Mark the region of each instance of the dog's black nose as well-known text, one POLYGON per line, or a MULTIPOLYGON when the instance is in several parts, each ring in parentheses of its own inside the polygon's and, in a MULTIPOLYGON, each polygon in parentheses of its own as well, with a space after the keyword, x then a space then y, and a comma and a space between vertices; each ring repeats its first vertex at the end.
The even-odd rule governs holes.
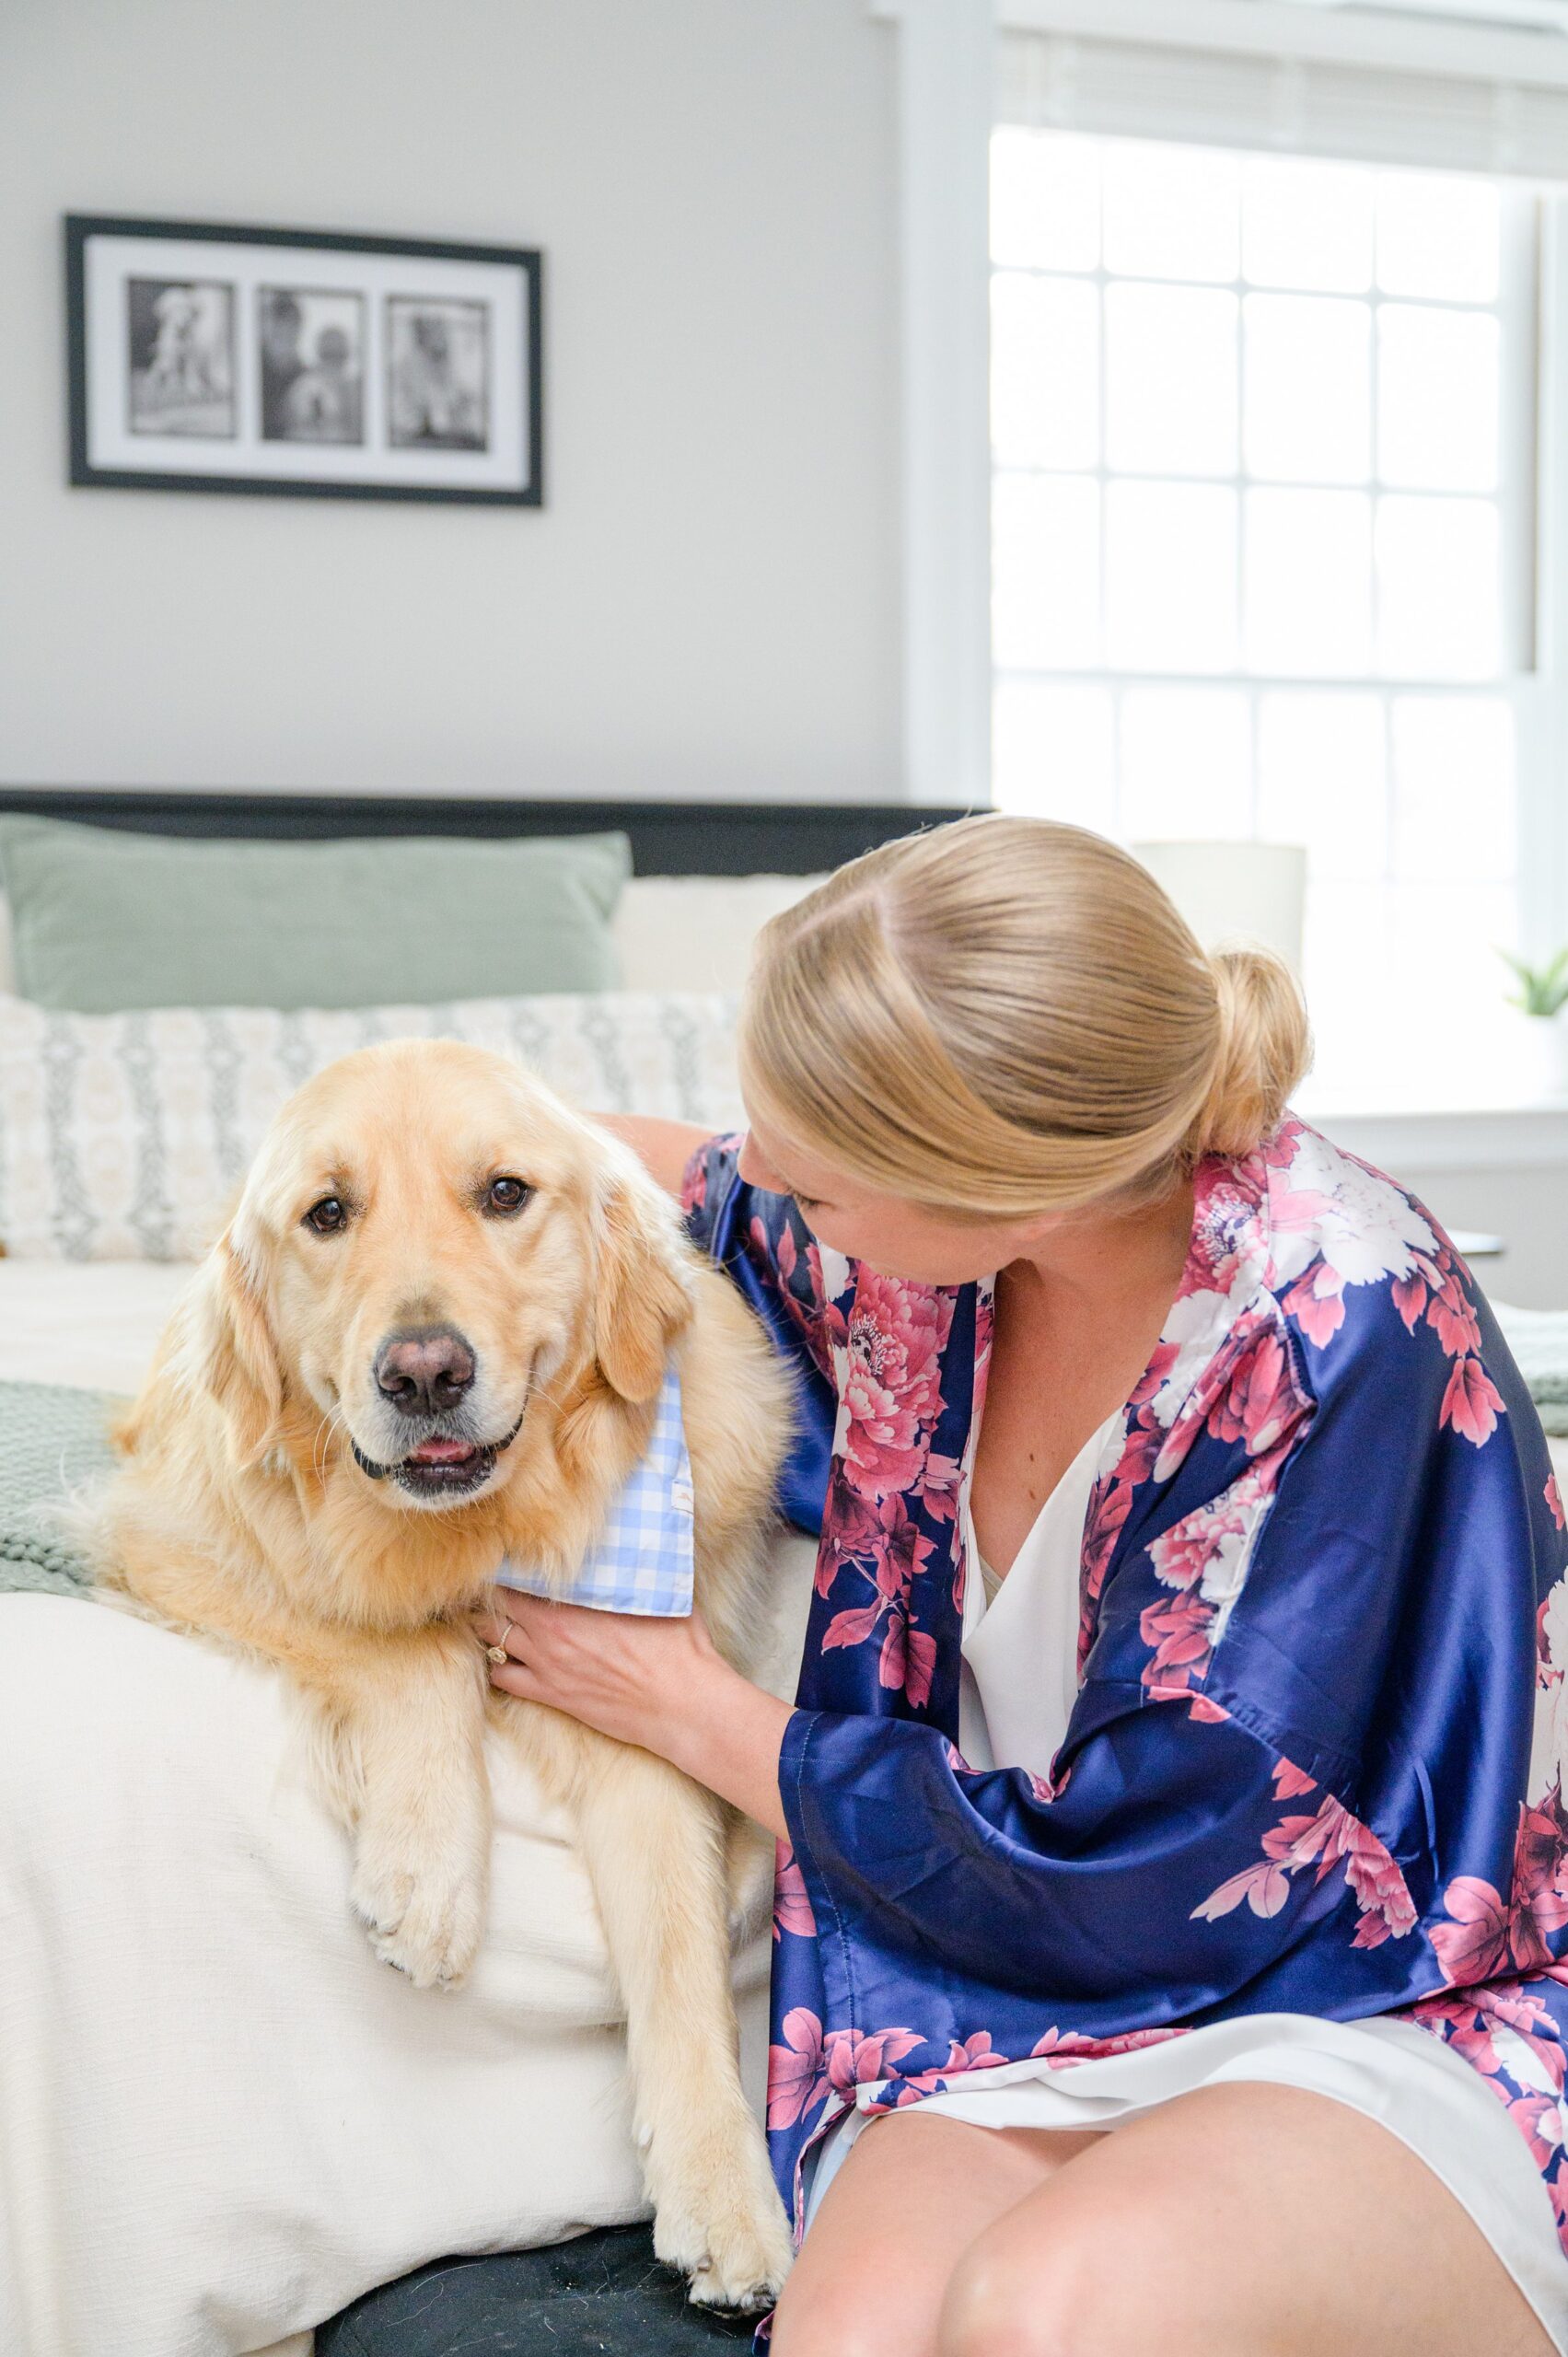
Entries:
POLYGON ((386 1338, 376 1358, 375 1374, 379 1389, 398 1411, 408 1415, 426 1415, 453 1408, 474 1380, 475 1356, 468 1341, 450 1326, 398 1330, 386 1338))

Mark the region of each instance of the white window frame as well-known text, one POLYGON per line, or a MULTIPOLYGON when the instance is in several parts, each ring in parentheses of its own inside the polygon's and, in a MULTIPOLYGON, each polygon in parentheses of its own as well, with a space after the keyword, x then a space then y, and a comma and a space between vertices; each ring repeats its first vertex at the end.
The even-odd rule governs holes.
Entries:
MULTIPOLYGON (((897 26, 900 172, 904 724, 904 788, 911 802, 986 807, 991 797, 989 253, 988 192, 996 33, 1005 26, 1169 40, 1172 0, 867 0, 870 13, 897 26)), ((1542 198, 1534 668, 1510 681, 1519 729, 1520 937, 1527 954, 1545 955, 1568 936, 1568 191, 1542 198)), ((1255 48, 1261 22, 1290 55, 1409 64, 1416 39, 1423 71, 1519 76, 1540 72, 1541 38, 1524 33, 1352 15, 1270 0, 1182 0, 1182 38, 1255 48)), ((1422 1158, 1454 1167, 1568 1159, 1568 1112, 1547 1109, 1520 1118, 1413 1116, 1422 1158)), ((1405 1126, 1339 1122, 1336 1128, 1363 1151, 1397 1145, 1405 1126)), ((1550 76, 1568 86, 1568 40, 1550 76)))

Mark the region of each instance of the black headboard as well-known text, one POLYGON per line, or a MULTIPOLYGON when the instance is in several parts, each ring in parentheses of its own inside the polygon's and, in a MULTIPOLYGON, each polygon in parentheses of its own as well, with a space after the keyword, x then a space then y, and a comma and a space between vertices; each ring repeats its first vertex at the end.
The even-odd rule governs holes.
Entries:
POLYGON ((890 838, 964 816, 958 807, 896 804, 754 803, 546 800, 427 796, 0 787, 0 814, 27 813, 103 827, 190 837, 292 840, 411 835, 513 837, 621 830, 631 839, 635 872, 641 875, 808 874, 831 868, 890 838))

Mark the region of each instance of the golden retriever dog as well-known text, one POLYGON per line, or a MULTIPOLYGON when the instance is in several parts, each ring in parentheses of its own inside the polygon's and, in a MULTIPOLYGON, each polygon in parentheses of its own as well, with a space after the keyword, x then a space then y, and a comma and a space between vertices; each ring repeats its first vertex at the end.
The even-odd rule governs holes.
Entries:
POLYGON ((729 1972, 731 1879, 758 1856, 758 1831, 661 1759, 489 1688, 482 1652, 468 1621, 505 1555, 544 1570, 563 1598, 613 1497, 646 1448, 668 1360, 679 1370, 694 1497, 695 1599, 719 1649, 746 1671, 766 1631, 761 1579, 789 1394, 768 1341, 726 1280, 688 1245, 672 1205, 627 1150, 499 1055, 449 1043, 405 1040, 350 1054, 303 1086, 265 1139, 232 1218, 172 1318, 144 1390, 118 1435, 125 1458, 102 1497, 96 1538, 106 1581, 168 1621, 224 1639, 282 1668, 315 1705, 326 1794, 354 1840, 351 1898, 377 1954, 424 1988, 458 1981, 483 1936, 491 1823, 482 1746, 487 1721, 503 1728, 573 1815, 626 2008, 633 2113, 661 2258, 688 2275, 695 2301, 741 2308, 769 2301, 789 2264, 787 2224, 739 2079, 729 1972))

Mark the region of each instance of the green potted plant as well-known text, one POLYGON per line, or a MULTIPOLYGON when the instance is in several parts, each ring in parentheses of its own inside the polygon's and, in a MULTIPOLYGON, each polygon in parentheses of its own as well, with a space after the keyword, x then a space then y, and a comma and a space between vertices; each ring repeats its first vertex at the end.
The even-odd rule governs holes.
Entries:
POLYGON ((1516 977, 1518 987, 1508 994, 1509 1002, 1524 1013, 1531 1043, 1531 1075, 1536 1094, 1546 1098, 1568 1095, 1568 1027, 1561 1018, 1568 1002, 1568 947, 1567 944, 1548 962, 1538 967, 1506 950, 1502 953, 1516 977))

